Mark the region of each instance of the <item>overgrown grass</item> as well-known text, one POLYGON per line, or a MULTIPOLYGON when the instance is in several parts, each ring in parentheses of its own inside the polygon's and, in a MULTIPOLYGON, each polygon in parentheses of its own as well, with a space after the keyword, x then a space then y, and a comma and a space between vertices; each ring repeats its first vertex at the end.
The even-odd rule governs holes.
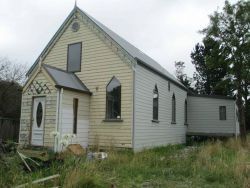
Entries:
POLYGON ((40 187, 46 186, 60 185, 63 187, 231 187, 235 188, 240 187, 250 187, 250 148, 248 146, 242 147, 239 141, 230 139, 224 142, 218 141, 204 143, 197 146, 188 147, 180 145, 161 147, 134 154, 130 151, 108 151, 108 159, 101 161, 86 161, 85 157, 66 156, 63 162, 57 161, 53 161, 49 167, 38 170, 32 173, 25 171, 20 160, 14 155, 3 158, 7 165, 0 163, 0 187, 9 187, 32 181, 33 180, 58 173, 61 175, 58 182, 50 182, 50 184, 40 185, 40 187))

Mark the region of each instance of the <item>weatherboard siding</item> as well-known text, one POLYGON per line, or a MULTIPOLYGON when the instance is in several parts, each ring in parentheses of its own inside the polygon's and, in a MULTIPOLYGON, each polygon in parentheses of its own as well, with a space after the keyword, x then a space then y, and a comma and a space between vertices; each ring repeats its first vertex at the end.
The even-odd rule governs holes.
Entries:
POLYGON ((31 138, 30 138, 32 111, 33 97, 45 96, 46 98, 45 106, 44 127, 44 146, 46 147, 50 147, 52 148, 54 144, 54 139, 51 137, 50 132, 55 131, 56 125, 56 106, 57 96, 56 89, 49 80, 48 80, 43 71, 42 71, 37 74, 33 80, 33 81, 37 81, 41 83, 46 83, 51 92, 50 94, 28 94, 28 90, 23 91, 22 98, 21 115, 20 122, 19 143, 22 144, 29 144, 31 138))
POLYGON ((62 112, 61 116, 62 118, 61 123, 62 121, 62 125, 61 135, 63 136, 67 134, 73 134, 73 99, 76 98, 78 99, 78 105, 77 124, 77 133, 75 138, 71 140, 70 139, 70 143, 83 145, 81 146, 86 147, 88 146, 88 142, 89 114, 89 106, 90 102, 89 100, 90 96, 87 94, 65 90, 63 91, 62 100, 62 112))
POLYGON ((125 147, 132 148, 132 135, 133 113, 133 71, 129 64, 124 61, 118 54, 115 48, 110 46, 100 36, 93 30, 93 26, 85 21, 78 14, 78 20, 80 24, 80 28, 78 32, 73 32, 70 27, 71 23, 65 30, 44 59, 43 63, 66 70, 67 64, 67 50, 68 44, 79 42, 82 42, 82 55, 81 72, 76 73, 76 74, 93 94, 90 98, 89 140, 89 144, 92 145, 110 146, 125 147), (106 107, 106 86, 114 75, 121 83, 121 114, 122 122, 104 122, 106 107))
POLYGON ((180 88, 171 82, 170 92, 168 89, 168 81, 160 76, 154 73, 143 66, 137 65, 135 75, 135 104, 134 145, 134 150, 140 150, 146 148, 163 145, 181 143, 185 143, 186 133, 186 125, 184 125, 184 106, 187 95, 186 91, 180 88), (159 95, 159 123, 152 122, 153 112, 153 91, 156 83, 157 84, 159 95), (176 100, 176 124, 171 124, 172 104, 172 98, 174 92, 176 100))
POLYGON ((188 128, 187 132, 190 133, 215 134, 219 134, 223 135, 228 134, 235 134, 236 130, 238 135, 239 131, 238 126, 236 126, 235 102, 234 100, 222 99, 203 97, 188 96, 188 128), (220 120, 219 115, 219 106, 226 106, 226 120, 220 120))

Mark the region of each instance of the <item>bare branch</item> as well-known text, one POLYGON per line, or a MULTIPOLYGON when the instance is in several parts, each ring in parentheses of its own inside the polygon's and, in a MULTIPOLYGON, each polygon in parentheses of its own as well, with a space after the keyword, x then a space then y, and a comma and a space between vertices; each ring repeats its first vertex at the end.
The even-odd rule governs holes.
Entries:
POLYGON ((25 82, 26 76, 25 78, 25 74, 27 70, 27 66, 23 64, 14 62, 9 60, 8 58, 0 58, 0 80, 8 81, 12 82, 16 82, 20 84, 21 86, 25 82))

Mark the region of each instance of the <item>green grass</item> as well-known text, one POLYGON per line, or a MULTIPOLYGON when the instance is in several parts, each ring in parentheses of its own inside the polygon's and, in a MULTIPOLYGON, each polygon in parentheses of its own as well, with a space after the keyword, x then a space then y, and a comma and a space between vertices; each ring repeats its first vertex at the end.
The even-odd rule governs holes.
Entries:
POLYGON ((57 183, 52 181, 44 185, 40 184, 39 187, 46 187, 60 184, 63 187, 156 187, 231 187, 235 188, 240 187, 250 187, 250 151, 248 146, 242 147, 238 141, 231 139, 229 141, 221 142, 220 141, 204 143, 194 147, 188 147, 180 145, 161 147, 134 154, 130 151, 108 151, 108 159, 101 161, 88 161, 83 157, 79 158, 71 155, 66 155, 64 161, 53 161, 48 168, 39 169, 32 173, 25 171, 21 162, 15 154, 0 159, 0 187, 9 187, 17 185, 58 173, 61 175, 57 183), (1 161, 5 161, 4 165, 1 161))

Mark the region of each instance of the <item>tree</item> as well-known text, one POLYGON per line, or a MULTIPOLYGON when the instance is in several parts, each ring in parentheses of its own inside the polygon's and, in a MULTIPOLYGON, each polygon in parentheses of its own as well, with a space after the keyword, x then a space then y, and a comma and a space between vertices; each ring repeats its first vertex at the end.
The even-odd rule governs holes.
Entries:
POLYGON ((245 104, 246 112, 246 125, 249 125, 245 127, 248 129, 249 132, 250 128, 250 97, 247 101, 246 106, 245 104))
POLYGON ((4 117, 13 118, 17 119, 20 118, 21 102, 22 91, 21 87, 22 88, 18 83, 11 81, 6 81, 0 80, 0 117, 4 117))
POLYGON ((23 85, 25 81, 26 77, 25 76, 27 69, 28 68, 24 65, 19 63, 14 63, 7 58, 0 58, 0 80, 2 80, 12 82, 16 82, 20 84, 21 85, 23 85))
POLYGON ((9 59, 5 58, 0 58, 0 117, 16 118, 20 118, 21 103, 22 89, 21 85, 23 84, 25 80, 26 66, 25 66, 21 64, 17 64, 10 61, 9 59))
POLYGON ((192 63, 195 65, 196 71, 193 76, 195 83, 195 89, 197 93, 211 95, 211 94, 220 95, 231 95, 232 91, 230 83, 227 79, 224 79, 226 75, 227 71, 227 66, 225 63, 224 58, 222 54, 220 54, 219 43, 208 37, 205 37, 202 43, 196 44, 194 49, 191 53, 192 63))
POLYGON ((193 88, 191 88, 191 78, 188 77, 187 74, 184 73, 185 65, 184 65, 185 63, 181 61, 177 61, 176 63, 175 61, 175 67, 176 69, 175 74, 178 80, 185 86, 190 90, 193 91, 193 88))
POLYGON ((239 0, 236 4, 231 4, 227 1, 225 1, 224 9, 220 12, 216 11, 213 15, 210 16, 210 25, 201 32, 205 35, 205 39, 209 38, 219 44, 218 53, 223 60, 223 65, 227 66, 226 67, 226 71, 225 80, 229 80, 232 86, 233 91, 236 93, 236 101, 238 108, 239 114, 239 118, 240 130, 242 141, 246 142, 246 130, 245 117, 248 112, 248 108, 245 108, 247 104, 247 99, 249 95, 250 69, 250 5, 250 1, 239 0))

